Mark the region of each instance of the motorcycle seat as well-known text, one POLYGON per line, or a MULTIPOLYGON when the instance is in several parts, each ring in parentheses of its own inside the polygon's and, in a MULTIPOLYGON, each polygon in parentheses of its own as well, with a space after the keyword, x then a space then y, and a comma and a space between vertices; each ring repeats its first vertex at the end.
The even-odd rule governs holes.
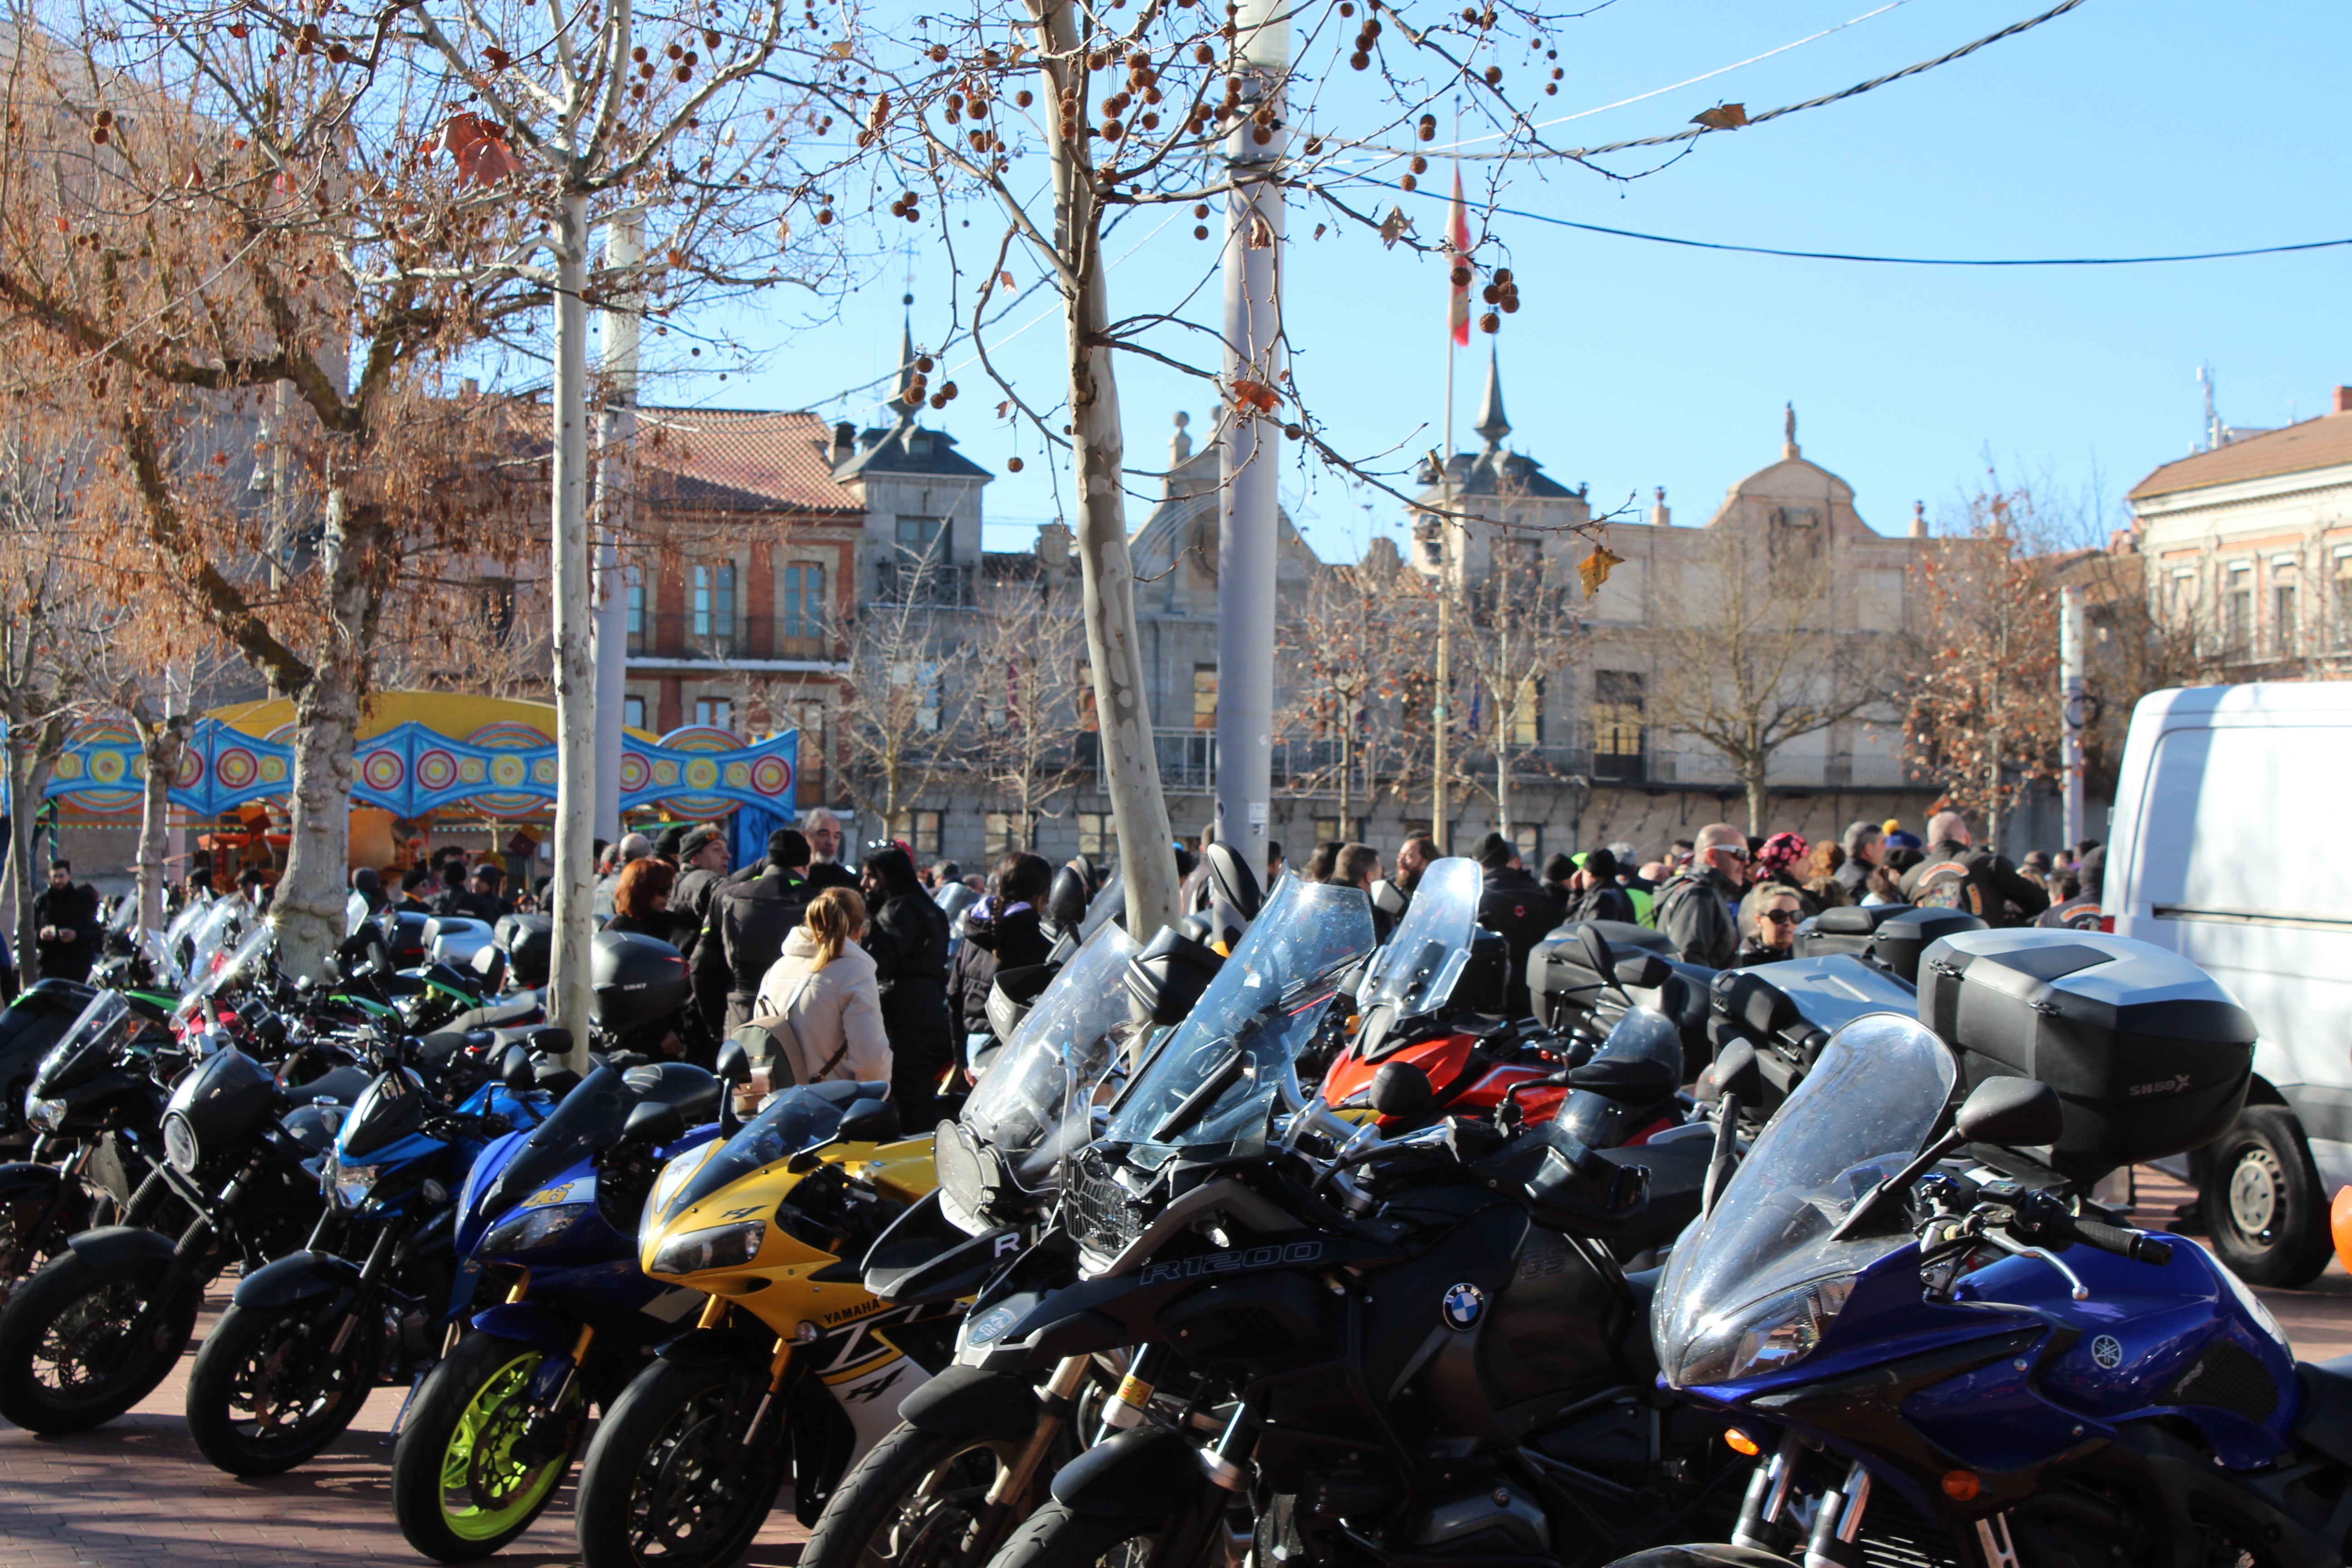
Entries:
POLYGON ((2352 1355, 2317 1363, 2298 1363, 2295 1369, 2304 1397, 2292 1433, 2295 1441, 2341 1463, 2352 1464, 2352 1355))
POLYGON ((374 1080, 374 1074, 362 1068, 347 1064, 334 1068, 305 1083, 294 1086, 289 1092, 298 1104, 307 1104, 322 1098, 346 1106, 354 1103, 374 1080))

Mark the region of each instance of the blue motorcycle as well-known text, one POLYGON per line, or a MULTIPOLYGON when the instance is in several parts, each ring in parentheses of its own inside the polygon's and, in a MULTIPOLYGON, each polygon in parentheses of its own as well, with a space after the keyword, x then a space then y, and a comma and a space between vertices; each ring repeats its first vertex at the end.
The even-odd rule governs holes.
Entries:
POLYGON ((191 1436, 205 1458, 227 1473, 248 1476, 281 1473, 312 1458, 343 1432, 378 1383, 413 1384, 440 1347, 433 1327, 448 1298, 454 1273, 452 1192, 489 1139, 543 1121, 552 1098, 543 1091, 517 1092, 461 1058, 425 1062, 446 1092, 461 1096, 453 1108, 436 1094, 416 1065, 416 1042, 382 1036, 370 1051, 382 1069, 348 1111, 326 1110, 340 1121, 331 1151, 315 1162, 325 1207, 306 1246, 247 1274, 194 1361, 184 1396, 191 1436))
MULTIPOLYGON (((423 1554, 450 1563, 490 1554, 518 1537, 550 1501, 580 1447, 589 1407, 614 1400, 649 1359, 651 1347, 681 1332, 706 1303, 700 1292, 658 1285, 639 1271, 637 1221, 664 1161, 716 1135, 722 1086, 709 1070, 668 1061, 625 1069, 602 1065, 575 1085, 537 1129, 497 1139, 476 1159, 457 1205, 457 1268, 449 1316, 472 1322, 420 1386, 404 1422, 393 1459, 394 1510, 406 1541, 423 1554), (679 1118, 693 1131, 675 1133, 679 1118)), ((509 1052, 509 1084, 530 1084, 533 1070, 520 1050, 509 1052)))
POLYGON ((2252 1021, 2201 971, 2160 949, 2093 932, 1984 931, 1938 942, 1923 963, 1919 1017, 1869 1016, 1840 1030, 1706 1217, 1681 1239, 1660 1283, 1652 1320, 1664 1384, 1728 1419, 1733 1447, 1759 1457, 1730 1545, 1668 1547, 1623 1561, 1646 1565, 1947 1563, 1991 1568, 2118 1563, 2188 1568, 2340 1568, 2352 1520, 2352 1365, 2299 1366, 2273 1316, 2227 1268, 2194 1241, 2127 1229, 2082 1197, 2108 1169, 2200 1145, 2229 1125, 2247 1092, 2252 1021))

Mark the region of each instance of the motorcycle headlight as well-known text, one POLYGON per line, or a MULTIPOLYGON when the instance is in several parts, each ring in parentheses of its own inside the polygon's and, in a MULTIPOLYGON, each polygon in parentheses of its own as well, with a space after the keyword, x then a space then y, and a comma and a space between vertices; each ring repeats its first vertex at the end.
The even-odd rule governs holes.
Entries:
POLYGON ((343 1206, 356 1209, 365 1202, 380 1173, 380 1166, 345 1164, 330 1155, 326 1169, 334 1199, 343 1206))
POLYGON ((661 1244, 646 1271, 656 1275, 683 1276, 709 1269, 743 1265, 756 1256, 763 1243, 767 1226, 766 1221, 752 1221, 683 1233, 661 1244))
POLYGON ((483 1256, 520 1252, 544 1245, 593 1211, 593 1204, 575 1204, 534 1207, 504 1220, 489 1231, 478 1249, 483 1256))
POLYGON ((712 1140, 667 1162, 658 1175, 650 1194, 649 1214, 656 1217, 665 1211, 691 1177, 720 1145, 720 1140, 712 1140))
POLYGON ((200 1151, 194 1130, 181 1113, 174 1111, 164 1116, 163 1126, 167 1158, 172 1165, 184 1174, 193 1174, 198 1166, 200 1151))
POLYGON ((1701 1327, 1670 1373, 1669 1382, 1683 1388, 1732 1383, 1791 1365, 1811 1353, 1853 1290, 1857 1275, 1846 1274, 1816 1279, 1719 1315, 1701 1327))
POLYGON ((33 1127, 44 1131, 54 1131, 61 1125, 68 1109, 67 1102, 60 1099, 40 1099, 28 1091, 25 1113, 27 1123, 33 1127))

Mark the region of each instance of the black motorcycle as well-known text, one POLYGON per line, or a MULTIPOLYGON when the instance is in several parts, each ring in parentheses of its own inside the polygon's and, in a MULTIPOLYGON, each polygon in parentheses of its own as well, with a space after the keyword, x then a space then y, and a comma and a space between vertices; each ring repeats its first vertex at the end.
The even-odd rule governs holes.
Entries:
POLYGON ((290 1119, 289 1099, 270 1068, 237 1048, 223 1048, 182 1078, 163 1109, 162 1137, 166 1155, 132 1198, 130 1219, 167 1193, 194 1215, 176 1237, 131 1222, 82 1231, 17 1289, 0 1316, 0 1416, 34 1432, 60 1433, 89 1429, 121 1415, 162 1383, 192 1336, 205 1287, 233 1263, 253 1268, 297 1246, 313 1226, 320 1206, 316 1174, 304 1163, 327 1151, 330 1132, 322 1119, 290 1119))

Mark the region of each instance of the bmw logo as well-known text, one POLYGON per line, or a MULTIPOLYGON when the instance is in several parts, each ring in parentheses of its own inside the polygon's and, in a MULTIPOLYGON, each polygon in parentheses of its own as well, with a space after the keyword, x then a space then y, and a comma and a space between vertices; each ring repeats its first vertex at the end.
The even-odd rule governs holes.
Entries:
POLYGON ((1474 1327, 1483 1314, 1486 1303, 1485 1292, 1474 1284, 1463 1281, 1449 1288, 1442 1297, 1441 1316, 1447 1328, 1465 1332, 1474 1327))
POLYGON ((2113 1370, 2119 1366, 2124 1359, 2124 1350, 2119 1341, 2112 1335, 2101 1334, 2093 1339, 2091 1349, 2093 1359, 2101 1369, 2113 1370))
POLYGON ((1013 1326, 1021 1314, 1012 1306, 999 1306, 970 1321, 966 1331, 969 1342, 975 1344, 986 1344, 1013 1326))

